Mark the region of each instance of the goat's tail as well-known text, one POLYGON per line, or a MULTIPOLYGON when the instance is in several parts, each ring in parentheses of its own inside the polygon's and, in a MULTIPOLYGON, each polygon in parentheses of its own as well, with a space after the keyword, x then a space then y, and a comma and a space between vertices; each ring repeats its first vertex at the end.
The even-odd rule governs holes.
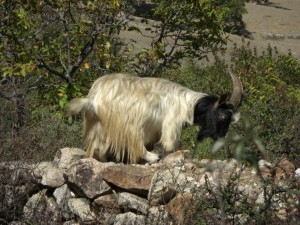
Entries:
POLYGON ((81 113, 79 112, 84 112, 90 108, 91 107, 92 107, 88 98, 74 98, 76 99, 72 99, 68 106, 67 111, 66 109, 66 114, 70 116, 71 115, 75 115, 81 113))

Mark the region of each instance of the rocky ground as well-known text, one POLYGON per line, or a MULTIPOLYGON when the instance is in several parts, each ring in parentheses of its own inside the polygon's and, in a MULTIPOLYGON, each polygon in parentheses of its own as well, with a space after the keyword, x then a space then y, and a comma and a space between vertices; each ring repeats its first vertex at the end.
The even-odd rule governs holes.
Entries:
POLYGON ((62 224, 66 225, 93 224, 140 224, 159 224, 163 225, 172 224, 198 224, 202 221, 206 224, 259 224, 267 219, 271 224, 296 224, 299 219, 299 202, 300 168, 296 169, 294 165, 284 158, 276 166, 264 160, 259 161, 260 173, 250 167, 246 167, 235 160, 205 160, 195 161, 189 156, 188 151, 179 151, 169 154, 159 162, 151 165, 126 165, 112 162, 102 163, 94 159, 85 157, 85 152, 76 148, 65 148, 58 151, 53 162, 41 162, 37 164, 27 164, 23 162, 0 163, 0 195, 2 199, 0 203, 0 224, 62 224))

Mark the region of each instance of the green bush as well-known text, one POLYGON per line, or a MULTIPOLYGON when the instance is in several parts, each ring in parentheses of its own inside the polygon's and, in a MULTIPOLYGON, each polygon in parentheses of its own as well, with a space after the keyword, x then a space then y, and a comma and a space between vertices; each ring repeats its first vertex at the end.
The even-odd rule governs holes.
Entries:
MULTIPOLYGON (((259 133, 259 137, 266 149, 267 154, 272 161, 280 157, 286 157, 299 166, 298 158, 300 154, 299 150, 300 146, 300 111, 299 107, 300 95, 300 63, 294 58, 289 55, 280 55, 276 48, 267 47, 267 52, 258 55, 256 48, 251 48, 250 43, 244 43, 241 47, 235 46, 235 53, 232 57, 231 62, 232 69, 240 76, 244 87, 245 98, 240 111, 249 117, 249 122, 253 128, 260 127, 259 133)), ((231 92, 231 82, 227 73, 228 65, 217 59, 213 65, 205 68, 201 68, 189 61, 185 67, 181 69, 166 72, 161 76, 182 84, 194 90, 218 95, 231 92)), ((213 146, 207 142, 196 145, 195 140, 197 128, 191 128, 184 131, 181 140, 181 148, 188 149, 194 149, 199 157, 207 157, 209 152, 209 146, 213 146)), ((229 134, 239 134, 247 137, 249 130, 246 129, 242 122, 231 126, 229 134)), ((234 147, 226 145, 226 152, 216 154, 216 158, 225 158, 234 155, 234 147)), ((246 146, 250 151, 257 152, 257 146, 250 142, 246 146)))
MULTIPOLYGON (((57 118, 57 111, 51 110, 49 106, 43 107, 45 108, 37 107, 37 98, 34 94, 24 101, 27 109, 31 109, 27 111, 27 120, 25 125, 19 130, 15 130, 8 121, 1 121, 0 126, 0 134, 3 139, 0 148, 0 161, 13 161, 20 160, 33 163, 37 162, 53 160, 55 153, 60 149, 64 147, 74 147, 83 148, 82 133, 82 122, 75 120, 71 125, 65 120, 57 118)), ((13 117, 15 113, 10 109, 14 106, 8 106, 1 109, 0 114, 2 114, 4 110, 10 110, 10 114, 5 114, 6 118, 13 117)))
POLYGON ((299 122, 300 116, 299 99, 300 72, 299 68, 300 64, 296 59, 288 55, 280 55, 276 48, 272 48, 268 46, 267 52, 258 55, 254 47, 252 50, 248 44, 246 47, 236 48, 237 53, 232 60, 241 76, 245 87, 246 97, 246 101, 242 109, 250 115, 253 119, 253 123, 262 127, 261 133, 261 137, 271 159, 273 159, 284 156, 292 160, 295 164, 299 164, 296 159, 299 155, 300 140, 299 135, 299 122), (248 57, 243 56, 248 55, 248 57))

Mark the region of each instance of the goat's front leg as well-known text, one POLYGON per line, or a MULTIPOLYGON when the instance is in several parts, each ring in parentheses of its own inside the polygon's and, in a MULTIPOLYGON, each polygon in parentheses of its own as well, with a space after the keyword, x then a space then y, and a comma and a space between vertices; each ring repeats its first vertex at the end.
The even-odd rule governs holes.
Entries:
POLYGON ((174 121, 166 121, 163 123, 162 130, 162 134, 160 142, 166 152, 175 151, 178 146, 178 140, 179 140, 182 128, 182 125, 177 123, 174 123, 174 121))

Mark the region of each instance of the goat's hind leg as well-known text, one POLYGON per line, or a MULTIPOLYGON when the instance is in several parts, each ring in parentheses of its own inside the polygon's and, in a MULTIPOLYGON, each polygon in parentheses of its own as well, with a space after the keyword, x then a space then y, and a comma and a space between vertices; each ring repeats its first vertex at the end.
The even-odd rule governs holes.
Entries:
POLYGON ((147 150, 145 147, 144 150, 143 159, 148 162, 151 163, 157 162, 159 159, 159 158, 158 154, 147 151, 147 150))
POLYGON ((92 126, 91 124, 86 125, 85 135, 86 147, 86 153, 87 157, 91 158, 95 158, 100 161, 102 162, 106 162, 107 161, 106 157, 106 153, 108 149, 106 140, 104 135, 103 134, 102 127, 100 123, 99 122, 95 122, 92 126))

